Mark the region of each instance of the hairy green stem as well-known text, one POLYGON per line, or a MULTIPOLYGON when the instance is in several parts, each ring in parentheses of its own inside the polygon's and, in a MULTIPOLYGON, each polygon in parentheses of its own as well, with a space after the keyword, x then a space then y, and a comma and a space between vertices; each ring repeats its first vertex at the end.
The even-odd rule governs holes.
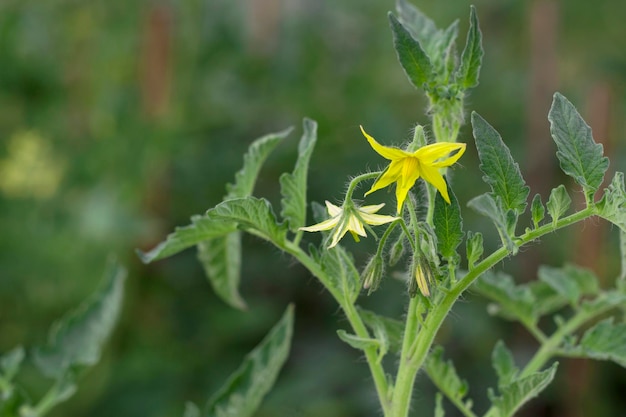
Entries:
MULTIPOLYGON (((456 396, 450 396, 446 395, 447 397, 465 417, 477 417, 475 413, 471 409, 471 402, 469 408, 463 400, 456 396)), ((440 386, 436 384, 440 392, 446 392, 446 387, 440 386)))
MULTIPOLYGON (((326 288, 336 300, 346 315, 351 326, 357 336, 363 338, 369 338, 371 337, 362 319, 358 313, 352 300, 347 300, 343 293, 337 291, 331 283, 330 279, 316 262, 298 246, 288 240, 282 248, 284 250, 295 258, 311 272, 326 288)), ((363 350, 372 376, 383 412, 385 416, 388 414, 389 403, 388 394, 388 385, 384 369, 378 359, 377 348, 373 346, 363 350)))
MULTIPOLYGON (((365 354, 377 392, 382 410, 385 416, 388 414, 390 405, 388 384, 385 372, 378 358, 377 348, 373 346, 364 349, 365 354)), ((370 336, 366 327, 356 309, 354 304, 346 303, 341 306, 357 336, 364 338, 369 338, 370 336)))
POLYGON ((541 345, 540 349, 535 353, 531 359, 526 365, 520 374, 521 378, 528 376, 533 373, 539 371, 554 355, 559 346, 562 342, 564 338, 573 332, 586 321, 590 319, 593 315, 586 314, 582 311, 580 311, 565 324, 561 327, 541 345))
POLYGON ((432 117, 432 127, 436 142, 456 142, 461 125, 458 121, 451 121, 452 126, 449 130, 445 125, 447 121, 447 117, 436 113, 432 117))
POLYGON ((381 173, 379 170, 378 172, 374 172, 358 175, 360 176, 355 177, 351 180, 345 195, 345 200, 351 200, 351 197, 357 185, 361 182, 370 179, 377 178, 381 173))
MULTIPOLYGON (((392 413, 390 417, 403 417, 408 415, 413 388, 415 380, 419 367, 412 367, 414 346, 422 336, 422 331, 429 332, 424 325, 418 335, 418 317, 417 306, 419 302, 418 296, 410 298, 405 324, 401 354, 392 397, 392 413)), ((415 239, 413 247, 416 252, 419 248, 419 234, 417 226, 418 224, 414 206, 411 199, 407 199, 407 203, 411 224, 414 230, 414 237, 407 232, 407 238, 411 241, 415 239)), ((430 197, 430 186, 429 189, 429 213, 434 200, 430 197)), ((415 279, 412 275, 408 279, 415 279)), ((432 219, 432 216, 428 216, 427 219, 432 219)))
POLYGON ((411 358, 411 347, 418 334, 418 329, 417 306, 419 302, 418 297, 411 297, 409 303, 405 324, 405 328, 403 336, 403 341, 400 360, 397 373, 391 402, 392 410, 390 417, 403 416, 402 410, 407 409, 410 404, 405 402, 410 401, 410 397, 413 387, 415 375, 411 374, 412 368, 410 368, 411 358))
POLYGON ((582 325, 604 314, 615 307, 611 303, 607 303, 604 307, 590 311, 583 308, 581 309, 565 323, 560 326, 557 331, 544 341, 540 348, 527 364, 521 372, 520 377, 524 377, 539 371, 551 358, 560 354, 560 347, 566 337, 579 330, 582 325))
POLYGON ((382 253, 386 242, 398 223, 402 222, 402 219, 399 219, 390 224, 385 231, 383 235, 380 240, 377 250, 376 255, 378 256, 382 256, 382 253))
POLYGON ((522 321, 522 324, 541 345, 547 341, 547 337, 536 324, 537 323, 522 321))

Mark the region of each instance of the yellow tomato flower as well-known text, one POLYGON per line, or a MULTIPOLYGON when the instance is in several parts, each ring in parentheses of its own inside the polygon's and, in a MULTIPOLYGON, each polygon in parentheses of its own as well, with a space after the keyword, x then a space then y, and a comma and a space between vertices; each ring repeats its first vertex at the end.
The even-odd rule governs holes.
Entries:
POLYGON ((328 248, 334 247, 347 232, 351 233, 356 242, 360 241, 358 236, 367 237, 363 223, 370 225, 380 225, 392 222, 398 219, 398 217, 376 214, 385 204, 372 205, 360 207, 350 206, 341 208, 327 201, 325 202, 330 218, 315 225, 300 228, 299 230, 314 232, 334 229, 331 242, 328 248))
POLYGON ((465 152, 466 144, 462 143, 440 142, 424 146, 413 152, 408 152, 397 148, 384 146, 380 144, 361 127, 361 131, 371 146, 378 154, 391 161, 389 165, 365 195, 386 187, 396 181, 397 212, 400 213, 403 204, 409 191, 420 177, 431 184, 439 191, 446 202, 450 203, 446 182, 438 169, 453 165, 465 152), (456 151, 451 157, 447 155, 456 151))

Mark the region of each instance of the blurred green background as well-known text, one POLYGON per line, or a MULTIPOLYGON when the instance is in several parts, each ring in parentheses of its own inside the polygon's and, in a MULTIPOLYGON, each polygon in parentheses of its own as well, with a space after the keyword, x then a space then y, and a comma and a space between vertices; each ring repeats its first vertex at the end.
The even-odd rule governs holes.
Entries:
MULTIPOLYGON (((427 124, 424 97, 410 86, 397 62, 385 13, 395 7, 392 0, 220 0, 152 1, 0 0, 0 353, 19 345, 34 346, 45 341, 49 325, 95 290, 109 254, 115 254, 130 271, 123 317, 101 363, 86 374, 76 395, 51 415, 56 416, 181 416, 187 399, 202 404, 236 367, 244 354, 260 341, 291 300, 296 303, 296 327, 292 353, 275 389, 267 398, 257 416, 364 417, 378 415, 373 388, 360 354, 338 340, 334 330, 346 324, 330 298, 302 268, 260 241, 245 237, 242 293, 250 308, 248 312, 233 311, 213 295, 192 250, 145 267, 138 261, 133 248, 150 249, 178 225, 218 203, 242 162, 242 154, 254 138, 293 125, 297 131, 267 160, 255 193, 279 202, 278 176, 293 166, 302 116, 319 121, 319 142, 311 163, 310 200, 340 200, 348 177, 383 163, 359 135, 360 123, 383 144, 404 142, 415 122, 427 124)), ((529 1, 475 0, 486 48, 480 85, 467 100, 468 111, 476 110, 498 129, 510 147, 533 191, 547 198, 550 189, 565 180, 558 169, 546 119, 553 92, 558 89, 577 105, 612 159, 610 170, 624 170, 624 90, 626 78, 626 3, 607 0, 529 1)), ((496 340, 503 337, 521 363, 535 347, 522 329, 487 315, 484 302, 470 293, 443 329, 440 339, 469 383, 479 411, 484 405, 486 387, 495 383, 488 356, 496 340)), ((626 409, 624 372, 613 364, 566 361, 551 389, 524 410, 527 416, 617 416, 626 409)), ((538 262, 559 266, 568 258, 593 269, 608 282, 617 272, 615 233, 598 221, 551 237, 502 265, 520 281, 533 279, 538 262)), ((416 4, 442 28, 460 18, 459 50, 464 46, 470 2, 424 0, 416 4)), ((462 205, 488 188, 481 182, 474 149, 470 148, 455 171, 455 189, 462 205)), ((362 304, 399 318, 407 298, 402 284, 389 280, 362 304)), ((433 388, 424 376, 419 376, 414 409, 431 416, 433 388)), ((484 232, 487 248, 495 248, 498 238, 488 222, 465 210, 465 228, 484 232)), ((28 368, 22 380, 37 399, 47 384, 28 368)), ((462 129, 461 140, 472 142, 469 126, 462 129)))

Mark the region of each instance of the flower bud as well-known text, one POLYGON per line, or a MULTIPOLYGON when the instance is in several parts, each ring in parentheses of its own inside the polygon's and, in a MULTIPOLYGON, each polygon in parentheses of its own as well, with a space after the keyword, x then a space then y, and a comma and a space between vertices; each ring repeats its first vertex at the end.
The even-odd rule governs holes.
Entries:
POLYGON ((369 260, 361 275, 361 280, 363 284, 363 288, 368 290, 368 295, 375 291, 378 287, 383 275, 383 261, 381 256, 375 255, 369 260))
POLYGON ((405 251, 404 241, 406 239, 404 234, 402 233, 393 245, 389 254, 389 266, 393 266, 400 260, 403 255, 405 251))
POLYGON ((424 269, 420 266, 422 265, 418 265, 415 272, 415 278, 419 289, 423 296, 428 297, 430 296, 430 292, 428 287, 427 276, 424 272, 424 269))
POLYGON ((408 283, 408 290, 410 297, 415 297, 417 294, 417 289, 425 297, 430 297, 429 282, 433 282, 433 272, 429 263, 421 254, 413 258, 411 265, 408 283))

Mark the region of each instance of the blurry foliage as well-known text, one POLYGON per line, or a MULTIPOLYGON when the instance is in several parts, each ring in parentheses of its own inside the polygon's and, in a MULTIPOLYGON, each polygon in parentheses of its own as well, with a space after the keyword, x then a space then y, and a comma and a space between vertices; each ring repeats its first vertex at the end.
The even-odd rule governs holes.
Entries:
MULTIPOLYGON (((394 2, 351 0, 336 2, 263 0, 147 1, 3 0, 0 7, 0 352, 43 341, 50 322, 93 291, 107 255, 115 252, 130 270, 122 322, 100 365, 90 372, 75 397, 52 415, 127 416, 182 415, 184 400, 202 398, 213 392, 278 318, 288 301, 296 302, 295 346, 286 367, 258 416, 370 416, 375 405, 369 382, 354 386, 353 381, 365 380, 365 367, 354 366, 354 352, 335 337, 336 313, 326 294, 299 268, 254 239, 246 237, 242 292, 255 314, 233 311, 213 295, 192 252, 146 267, 140 265, 131 249, 151 247, 176 225, 186 223, 189 212, 202 213, 222 198, 248 144, 257 136, 297 124, 304 115, 319 121, 319 143, 311 162, 310 196, 318 201, 341 192, 346 174, 372 162, 369 147, 356 148, 359 122, 408 140, 410 123, 424 113, 424 102, 406 81, 393 50, 386 15, 394 2)), ((528 2, 477 0, 486 49, 480 85, 469 99, 469 106, 494 122, 523 168, 532 156, 524 152, 528 75, 528 2)), ((562 2, 559 6, 559 88, 582 103, 592 84, 605 79, 614 87, 611 140, 624 138, 624 25, 625 3, 599 0, 562 2)), ((441 337, 454 338, 456 347, 446 353, 469 358, 458 372, 476 377, 473 387, 486 386, 491 375, 475 367, 473 358, 487 357, 498 335, 514 335, 509 325, 485 319, 484 309, 462 304, 441 337)), ((278 173, 289 170, 297 152, 293 137, 267 163, 256 191, 278 199, 278 173)), ((423 0, 417 5, 436 21, 448 22, 467 12, 469 3, 423 0)), ((363 302, 380 304, 397 314, 402 285, 387 281, 376 295, 363 302)), ((565 233, 541 244, 543 261, 557 266, 572 247, 564 244, 565 233)), ((589 385, 596 399, 589 407, 604 401, 604 415, 616 415, 609 398, 615 399, 620 391, 589 385)), ((456 178, 462 207, 467 200, 463 190, 484 187, 479 177, 456 178)), ((433 387, 423 382, 418 389, 416 407, 431 401, 433 387)), ((464 160, 465 167, 477 166, 475 153, 464 160)), ((467 223, 482 222, 467 211, 467 223)), ((469 127, 462 128, 462 138, 469 140, 469 127)), ((611 159, 623 170, 617 154, 611 159)), ((496 242, 495 230, 486 245, 496 242)))

